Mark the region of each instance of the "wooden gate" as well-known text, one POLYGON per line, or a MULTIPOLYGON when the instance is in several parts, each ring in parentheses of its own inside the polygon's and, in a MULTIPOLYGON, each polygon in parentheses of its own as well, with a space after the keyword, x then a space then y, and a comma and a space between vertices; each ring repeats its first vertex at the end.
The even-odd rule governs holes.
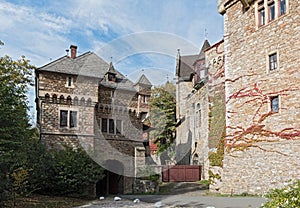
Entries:
POLYGON ((163 166, 162 169, 162 181, 165 182, 192 182, 201 180, 201 166, 197 165, 176 165, 174 166, 163 166))

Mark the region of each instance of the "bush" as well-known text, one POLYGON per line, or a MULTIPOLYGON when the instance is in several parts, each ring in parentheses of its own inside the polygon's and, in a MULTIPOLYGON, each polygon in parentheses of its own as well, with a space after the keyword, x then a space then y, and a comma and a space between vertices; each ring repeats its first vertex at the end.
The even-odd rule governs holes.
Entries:
POLYGON ((51 152, 52 160, 48 166, 47 175, 46 179, 47 181, 44 185, 41 190, 42 193, 46 194, 70 196, 75 196, 84 197, 89 195, 89 191, 92 185, 93 185, 99 180, 103 178, 103 168, 94 162, 87 154, 84 150, 80 149, 74 150, 67 146, 65 150, 54 150, 51 152))
POLYGON ((284 188, 280 189, 275 189, 265 196, 271 200, 267 202, 261 207, 264 208, 296 208, 300 207, 300 180, 299 180, 294 183, 284 188))

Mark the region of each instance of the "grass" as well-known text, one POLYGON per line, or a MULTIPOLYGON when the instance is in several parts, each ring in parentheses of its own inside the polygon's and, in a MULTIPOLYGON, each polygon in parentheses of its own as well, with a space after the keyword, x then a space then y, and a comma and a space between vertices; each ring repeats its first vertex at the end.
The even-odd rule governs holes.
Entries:
POLYGON ((13 202, 9 201, 5 203, 5 207, 12 208, 63 208, 72 208, 78 206, 80 206, 86 204, 92 200, 75 198, 65 197, 47 196, 41 195, 33 195, 29 197, 21 197, 16 199, 16 206, 13 206, 13 202))

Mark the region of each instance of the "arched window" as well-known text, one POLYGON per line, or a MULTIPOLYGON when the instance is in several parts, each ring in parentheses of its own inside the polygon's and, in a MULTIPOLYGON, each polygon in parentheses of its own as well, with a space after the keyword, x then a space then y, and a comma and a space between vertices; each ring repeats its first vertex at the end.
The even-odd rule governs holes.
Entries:
POLYGON ((47 92, 45 95, 45 102, 48 103, 49 103, 50 99, 50 96, 47 92))
POLYGON ((83 96, 80 101, 80 105, 83 106, 85 103, 85 98, 83 96))
POLYGON ((87 106, 91 106, 92 101, 91 98, 88 98, 87 102, 87 106))
POLYGON ((59 103, 63 104, 64 102, 64 96, 62 94, 59 99, 59 103))
POLYGON ((55 93, 52 97, 52 99, 53 103, 57 103, 57 95, 55 93))
POLYGON ((79 97, 75 96, 73 102, 74 105, 78 105, 78 98, 79 97))
POLYGON ((67 104, 70 105, 72 104, 72 101, 71 96, 68 96, 67 99, 67 104))
POLYGON ((193 165, 198 165, 199 161, 199 157, 198 154, 195 154, 193 157, 193 165))

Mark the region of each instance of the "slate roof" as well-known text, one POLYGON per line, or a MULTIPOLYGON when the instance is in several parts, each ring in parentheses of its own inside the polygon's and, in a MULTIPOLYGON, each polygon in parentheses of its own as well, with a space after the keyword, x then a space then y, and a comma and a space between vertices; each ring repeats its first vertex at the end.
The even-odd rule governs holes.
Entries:
POLYGON ((129 80, 122 74, 114 68, 112 63, 109 64, 101 58, 92 52, 87 52, 79 56, 74 59, 68 56, 64 56, 37 69, 37 72, 42 72, 44 71, 56 73, 60 73, 72 75, 84 76, 96 78, 102 79, 100 83, 98 83, 107 87, 122 89, 130 90, 134 91, 133 83, 129 80), (109 72, 116 74, 116 78, 117 78, 116 82, 110 82, 105 79, 105 75, 109 72))
POLYGON ((210 46, 210 42, 209 44, 208 40, 205 40, 205 42, 203 44, 199 54, 198 61, 200 59, 204 59, 205 57, 205 50, 209 48, 210 46))
POLYGON ((209 48, 210 46, 208 40, 205 40, 199 53, 200 54, 195 55, 191 55, 181 56, 178 53, 179 57, 179 66, 176 72, 176 75, 182 80, 186 81, 190 81, 192 76, 194 72, 194 65, 196 61, 200 60, 205 58, 205 50, 209 48))
POLYGON ((117 74, 117 73, 112 63, 113 62, 110 62, 108 72, 106 73, 116 74, 117 74))
POLYGON ((45 71, 75 75, 79 75, 98 78, 103 78, 109 67, 109 65, 101 58, 92 52, 88 52, 79 56, 74 59, 68 56, 65 56, 54 61, 37 69, 38 73, 40 71, 45 71))
POLYGON ((195 61, 198 57, 200 55, 187 55, 185 56, 180 56, 179 67, 177 72, 177 76, 181 78, 183 80, 190 80, 191 74, 194 73, 194 69, 193 65, 195 61))
POLYGON ((152 86, 152 84, 147 77, 143 74, 142 74, 138 81, 134 84, 137 85, 139 84, 142 85, 152 86))

